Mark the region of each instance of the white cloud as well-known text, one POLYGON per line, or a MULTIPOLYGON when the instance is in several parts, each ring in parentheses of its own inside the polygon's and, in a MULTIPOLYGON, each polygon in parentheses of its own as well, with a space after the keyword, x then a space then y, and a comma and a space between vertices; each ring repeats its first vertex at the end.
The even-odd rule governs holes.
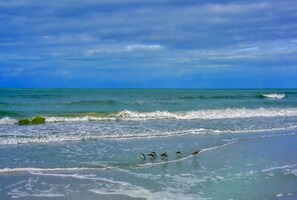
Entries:
POLYGON ((124 46, 103 47, 99 48, 89 49, 85 51, 85 55, 91 56, 92 55, 102 53, 123 53, 127 52, 146 51, 158 51, 164 48, 164 46, 157 44, 146 45, 142 44, 135 44, 133 45, 127 45, 123 47, 124 46))
POLYGON ((157 51, 162 49, 163 47, 161 45, 157 44, 151 45, 137 44, 135 45, 127 45, 125 49, 127 51, 139 51, 137 50, 144 51, 157 51))
POLYGON ((95 37, 91 35, 85 34, 63 34, 61 35, 47 35, 41 36, 42 43, 43 42, 50 44, 65 44, 69 43, 70 44, 75 43, 92 42, 99 40, 95 37))
POLYGON ((259 50, 259 47, 257 46, 253 47, 251 47, 243 48, 235 50, 235 52, 250 52, 259 50))

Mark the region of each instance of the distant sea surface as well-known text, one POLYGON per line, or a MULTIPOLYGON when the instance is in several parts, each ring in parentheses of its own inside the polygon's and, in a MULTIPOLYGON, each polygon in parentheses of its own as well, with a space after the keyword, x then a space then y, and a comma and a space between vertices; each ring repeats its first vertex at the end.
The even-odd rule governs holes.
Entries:
POLYGON ((137 89, 0 89, 0 199, 75 199, 227 199, 297 199, 297 90, 209 90, 137 89), (45 123, 38 125, 18 125, 20 119, 32 119, 37 116, 45 117, 45 123), (149 157, 150 152, 156 152, 157 157, 149 157), (159 155, 165 152, 169 155, 163 158, 159 155), (178 150, 182 154, 175 154, 178 150))

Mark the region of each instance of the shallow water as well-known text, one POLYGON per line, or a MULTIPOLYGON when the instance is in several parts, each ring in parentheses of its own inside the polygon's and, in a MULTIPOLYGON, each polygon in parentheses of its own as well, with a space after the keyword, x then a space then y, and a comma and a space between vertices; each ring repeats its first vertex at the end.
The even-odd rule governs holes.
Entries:
POLYGON ((275 91, 250 90, 237 91, 162 90, 85 90, 0 90, 1 121, 0 130, 0 199, 41 199, 45 198, 54 199, 297 199, 297 159, 296 155, 297 129, 297 92, 293 90, 275 91), (46 123, 41 125, 19 126, 17 120, 30 117, 41 115, 46 118, 46 123), (157 158, 150 159, 147 154, 153 151, 157 153, 157 158), (168 152, 168 158, 161 159, 160 153, 168 152), (146 155, 146 159, 141 159, 141 152, 146 155), (182 152, 181 156, 176 155, 177 150, 182 152), (196 151, 200 152, 196 155, 191 154, 196 151))

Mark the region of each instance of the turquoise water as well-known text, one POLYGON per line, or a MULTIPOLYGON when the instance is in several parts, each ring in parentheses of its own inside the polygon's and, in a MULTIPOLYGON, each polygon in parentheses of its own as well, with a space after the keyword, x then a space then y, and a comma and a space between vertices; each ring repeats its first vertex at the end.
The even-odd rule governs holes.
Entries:
POLYGON ((297 145, 297 90, 136 90, 96 89, 0 89, 0 199, 41 199, 45 198, 52 199, 297 199, 297 159, 296 155, 297 145), (46 120, 45 124, 37 125, 18 125, 18 120, 42 115, 46 120), (157 153, 157 158, 151 158, 147 155, 153 151, 157 153), (169 158, 160 158, 162 152, 167 152, 169 158), (145 159, 141 158, 141 153, 145 154, 145 159), (181 151, 180 157, 175 153, 181 151), (193 155, 196 150, 200 154, 193 155))

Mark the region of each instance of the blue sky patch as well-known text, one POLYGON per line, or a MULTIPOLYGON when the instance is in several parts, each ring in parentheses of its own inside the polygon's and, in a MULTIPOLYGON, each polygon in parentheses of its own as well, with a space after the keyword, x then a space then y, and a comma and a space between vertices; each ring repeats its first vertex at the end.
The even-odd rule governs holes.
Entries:
POLYGON ((28 0, 0 0, 0 87, 78 87, 145 88, 297 88, 297 4, 294 0, 274 1, 203 1, 159 0, 154 1, 118 0, 88 0, 82 1, 76 0, 52 1, 28 0))

